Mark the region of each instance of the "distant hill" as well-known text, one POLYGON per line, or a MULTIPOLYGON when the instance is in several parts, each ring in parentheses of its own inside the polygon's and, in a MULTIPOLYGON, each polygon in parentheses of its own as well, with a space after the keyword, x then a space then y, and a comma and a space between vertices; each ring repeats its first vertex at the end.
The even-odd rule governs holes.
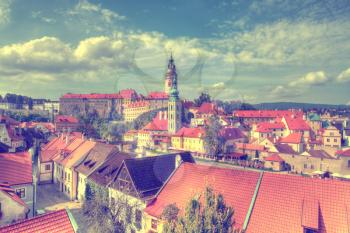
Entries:
POLYGON ((302 109, 306 110, 313 109, 319 110, 324 109, 340 109, 338 110, 346 109, 350 109, 350 105, 341 105, 323 104, 305 103, 285 102, 276 102, 272 103, 266 103, 254 104, 253 106, 257 109, 276 109, 280 110, 295 109, 302 109))

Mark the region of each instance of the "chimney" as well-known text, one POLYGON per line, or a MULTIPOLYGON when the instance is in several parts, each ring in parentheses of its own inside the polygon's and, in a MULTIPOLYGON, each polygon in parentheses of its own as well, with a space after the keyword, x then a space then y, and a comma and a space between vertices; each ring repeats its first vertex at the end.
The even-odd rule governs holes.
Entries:
POLYGON ((162 111, 161 111, 157 114, 159 114, 159 120, 162 120, 162 111))

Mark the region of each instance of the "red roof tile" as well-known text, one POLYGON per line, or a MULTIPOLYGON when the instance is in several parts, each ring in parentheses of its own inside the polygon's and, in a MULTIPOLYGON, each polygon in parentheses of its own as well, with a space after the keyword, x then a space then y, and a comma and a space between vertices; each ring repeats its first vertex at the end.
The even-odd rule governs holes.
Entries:
POLYGON ((88 94, 77 94, 67 93, 60 98, 63 99, 119 99, 123 97, 119 94, 100 94, 96 93, 88 94))
POLYGON ((334 180, 327 180, 315 178, 308 178, 300 176, 268 173, 264 173, 261 183, 256 201, 246 231, 248 233, 266 232, 275 233, 285 232, 304 233, 303 224, 310 228, 318 226, 317 233, 333 232, 347 232, 350 230, 348 209, 350 205, 350 182, 334 180))
POLYGON ((137 92, 135 90, 131 89, 123 89, 125 90, 121 90, 120 89, 119 94, 123 99, 128 99, 137 98, 138 96, 137 92))
POLYGON ((74 124, 79 123, 79 120, 76 118, 72 116, 62 115, 57 115, 55 118, 55 123, 70 123, 74 124))
POLYGON ((342 151, 341 150, 336 152, 337 155, 344 156, 350 156, 350 148, 348 149, 346 149, 342 151))
POLYGON ((246 138, 246 137, 239 128, 233 127, 225 127, 220 130, 221 137, 222 136, 227 140, 232 140, 246 138))
POLYGON ((234 111, 233 115, 236 117, 249 118, 277 118, 285 116, 293 116, 299 118, 303 116, 303 112, 298 110, 236 110, 238 111, 234 111))
POLYGON ((205 134, 205 130, 202 128, 191 128, 183 127, 173 136, 176 137, 181 137, 198 138, 203 138, 205 134))
POLYGON ((272 132, 274 128, 275 129, 285 129, 285 127, 283 123, 281 122, 262 122, 257 124, 257 128, 256 131, 258 132, 265 133, 272 132))
POLYGON ((151 215, 151 216, 160 217, 165 207, 170 204, 175 203, 180 210, 180 214, 183 213, 185 207, 188 202, 194 195, 202 193, 209 184, 215 192, 220 193, 224 196, 225 202, 230 206, 234 208, 234 225, 238 228, 242 228, 243 223, 253 196, 259 175, 259 173, 255 172, 230 169, 187 163, 183 163, 175 172, 157 196, 154 202, 151 203, 144 211, 151 215))
POLYGON ((168 129, 168 123, 167 116, 167 112, 163 111, 160 112, 159 111, 152 121, 145 126, 142 130, 149 131, 167 131, 168 129))
POLYGON ((60 210, 42 215, 29 219, 22 221, 6 226, 0 228, 0 233, 75 233, 74 229, 67 211, 63 209, 64 210, 60 210))
POLYGON ((270 155, 264 158, 265 161, 280 162, 284 162, 284 161, 279 155, 275 153, 275 154, 270 155))
POLYGON ((197 114, 219 114, 220 112, 217 107, 214 103, 210 103, 204 102, 206 103, 202 103, 202 104, 199 108, 197 112, 197 114))
POLYGON ((287 123, 287 127, 291 130, 310 130, 310 126, 308 124, 304 119, 300 118, 285 117, 286 123, 287 123))
POLYGON ((3 183, 7 182, 10 185, 15 185, 31 183, 33 182, 32 175, 32 164, 31 155, 27 152, 20 152, 18 153, 0 153, 0 182, 3 183))
POLYGON ((293 133, 283 138, 281 138, 279 142, 281 143, 298 144, 302 143, 302 134, 300 133, 293 133))
POLYGON ((149 99, 168 99, 168 95, 164 92, 157 92, 153 91, 155 92, 150 92, 147 96, 146 98, 149 99))

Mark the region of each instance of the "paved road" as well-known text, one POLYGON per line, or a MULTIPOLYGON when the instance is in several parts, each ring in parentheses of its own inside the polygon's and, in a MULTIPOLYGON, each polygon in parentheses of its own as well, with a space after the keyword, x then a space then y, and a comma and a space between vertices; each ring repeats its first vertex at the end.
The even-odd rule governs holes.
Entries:
POLYGON ((46 184, 44 185, 38 185, 37 194, 37 209, 45 210, 45 212, 57 210, 65 208, 69 209, 73 215, 78 225, 78 233, 88 232, 88 225, 86 224, 86 220, 82 213, 82 203, 69 200, 64 194, 57 189, 55 185, 51 184, 46 184))

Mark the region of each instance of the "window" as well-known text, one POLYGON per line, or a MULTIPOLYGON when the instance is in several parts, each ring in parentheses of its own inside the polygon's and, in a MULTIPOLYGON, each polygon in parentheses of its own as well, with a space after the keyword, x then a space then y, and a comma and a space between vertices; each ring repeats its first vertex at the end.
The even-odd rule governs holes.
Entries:
POLYGON ((314 169, 314 165, 311 165, 310 168, 313 169, 314 169))
POLYGON ((51 170, 51 168, 50 164, 46 164, 48 165, 45 165, 45 171, 47 171, 51 170))
POLYGON ((156 219, 152 219, 151 222, 151 228, 155 230, 157 230, 157 226, 158 222, 156 219))
POLYGON ((337 139, 334 139, 334 142, 337 142, 337 139))
POLYGON ((25 199, 25 188, 18 188, 20 189, 16 189, 16 192, 17 196, 18 196, 23 199, 24 197, 25 199))
POLYGON ((304 169, 307 169, 307 164, 304 164, 304 169))
POLYGON ((350 168, 350 160, 348 160, 348 168, 350 168))
POLYGON ((140 210, 136 210, 135 215, 135 223, 140 226, 141 226, 142 216, 142 212, 140 210))
POLYGON ((330 139, 328 137, 327 142, 330 142, 330 139))

